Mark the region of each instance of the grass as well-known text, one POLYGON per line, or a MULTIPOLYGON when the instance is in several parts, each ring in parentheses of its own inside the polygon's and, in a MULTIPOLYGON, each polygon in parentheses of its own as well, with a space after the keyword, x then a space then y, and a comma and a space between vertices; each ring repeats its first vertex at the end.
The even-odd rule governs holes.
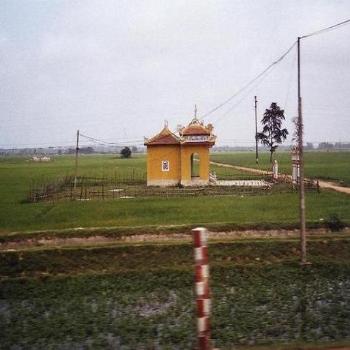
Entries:
MULTIPOLYGON (((315 151, 311 152, 305 152, 304 162, 305 164, 305 173, 306 177, 337 181, 345 185, 350 186, 350 164, 349 160, 350 156, 349 152, 344 151, 332 152, 322 152, 315 151)), ((255 152, 235 152, 233 153, 214 153, 210 156, 212 161, 220 162, 240 166, 256 168, 264 170, 270 170, 271 166, 269 162, 269 153, 265 152, 259 152, 259 164, 257 165, 255 161, 255 152)), ((291 156, 289 152, 283 152, 277 151, 274 157, 278 160, 280 172, 284 173, 291 174, 291 156)))
MULTIPOLYGON (((135 349, 192 349, 195 344, 195 317, 193 287, 193 247, 189 244, 161 245, 76 248, 72 249, 41 249, 28 251, 2 252, 0 268, 0 327, 2 331, 0 349, 17 348, 82 348, 105 349, 112 348, 135 349)), ((300 268, 298 261, 298 242, 291 240, 282 242, 274 241, 257 241, 210 244, 211 284, 213 295, 212 336, 217 346, 224 350, 239 345, 245 348, 254 345, 283 344, 350 343, 350 239, 309 241, 309 258, 314 264, 306 268, 300 268)))
MULTIPOLYGON (((57 157, 52 163, 36 163, 24 158, 0 158, 0 170, 0 234, 4 235, 10 232, 19 231, 61 229, 80 227, 104 227, 113 226, 123 227, 171 225, 224 224, 263 227, 267 224, 278 223, 283 226, 297 225, 298 219, 298 197, 296 193, 276 190, 262 195, 226 196, 214 196, 182 198, 178 197, 173 198, 155 197, 83 202, 72 201, 52 203, 39 203, 29 204, 23 203, 32 180, 50 179, 72 173, 74 166, 74 156, 57 157)), ((314 223, 327 218, 336 213, 343 222, 350 223, 350 202, 347 195, 332 192, 323 191, 319 194, 313 192, 307 193, 307 223, 314 223)), ((118 159, 113 155, 95 156, 82 156, 80 160, 80 175, 85 176, 97 176, 116 173, 125 174, 132 169, 145 170, 146 160, 144 156, 131 159, 118 159)), ((232 160, 233 154, 223 155, 232 160)), ((236 157, 243 157, 240 152, 236 157)))
MULTIPOLYGON (((222 180, 259 180, 264 179, 269 180, 272 178, 269 176, 265 176, 260 174, 256 174, 247 172, 243 172, 239 170, 232 168, 222 167, 212 164, 210 166, 210 171, 215 172, 217 179, 222 180)), ((211 160, 215 160, 216 158, 216 154, 215 154, 211 156, 211 160)))
MULTIPOLYGON (((1 171, 0 178, 1 182, 0 187, 1 198, 0 203, 17 203, 25 198, 32 183, 37 181, 54 179, 60 176, 70 175, 74 174, 75 157, 71 156, 56 156, 52 162, 44 163, 32 162, 29 157, 0 157, 0 167, 1 171)), ((146 158, 143 156, 135 156, 130 159, 121 159, 114 155, 82 155, 79 159, 79 176, 99 177, 106 176, 114 177, 116 173, 119 176, 129 173, 134 169, 140 171, 145 171, 146 167, 146 158)))
MULTIPOLYGON (((278 223, 282 226, 298 223, 298 197, 296 193, 284 193, 258 196, 232 197, 226 196, 208 197, 172 198, 140 198, 103 201, 75 202, 43 203, 10 205, 3 206, 1 212, 2 232, 30 230, 57 229, 76 227, 98 227, 115 226, 126 227, 135 226, 197 224, 218 223, 229 223, 252 226, 253 223, 258 227, 268 223, 278 223)), ((326 218, 335 211, 343 222, 350 222, 350 202, 347 195, 328 192, 319 193, 309 193, 307 197, 307 221, 311 223, 326 218)))
MULTIPOLYGON (((195 316, 193 288, 193 247, 178 241, 176 244, 119 245, 60 248, 45 248, 0 252, 0 348, 57 349, 85 348, 90 349, 192 349, 195 345, 195 316)), ((213 294, 212 337, 220 349, 245 348, 253 346, 278 347, 280 343, 294 346, 323 343, 336 344, 350 344, 350 240, 343 235, 333 239, 327 237, 308 241, 308 256, 313 264, 304 269, 299 266, 299 243, 293 239, 281 241, 265 240, 210 243, 211 285, 213 294)), ((76 227, 102 227, 101 231, 116 235, 127 232, 131 234, 141 231, 188 230, 194 225, 200 224, 219 229, 243 227, 292 227, 298 224, 298 194, 279 187, 265 194, 251 195, 174 198, 155 197, 83 202, 76 201, 26 204, 22 202, 32 182, 72 174, 75 159, 69 156, 57 157, 52 163, 33 163, 24 158, 0 158, 0 233, 3 239, 24 238, 29 230, 45 230, 44 235, 56 228, 61 235, 96 234, 98 229, 80 230, 70 229, 76 227), (15 235, 7 235, 13 231, 21 231, 15 235)), ((310 225, 317 225, 336 213, 341 221, 350 223, 350 203, 348 195, 327 191, 307 193, 307 220, 310 225)), ((108 156, 82 156, 80 160, 80 176, 124 176, 134 169, 145 170, 146 160, 144 156, 126 160, 108 156)), ((348 164, 342 154, 332 157, 322 153, 318 161, 310 152, 314 167, 307 170, 324 176, 329 164, 335 164, 332 170, 338 180, 347 181, 348 164)), ((250 166, 250 154, 213 154, 226 158, 228 162, 241 162, 243 166, 250 166)), ((223 177, 240 178, 241 172, 219 173, 223 177)), ((287 154, 281 157, 281 166, 287 168, 287 154)))

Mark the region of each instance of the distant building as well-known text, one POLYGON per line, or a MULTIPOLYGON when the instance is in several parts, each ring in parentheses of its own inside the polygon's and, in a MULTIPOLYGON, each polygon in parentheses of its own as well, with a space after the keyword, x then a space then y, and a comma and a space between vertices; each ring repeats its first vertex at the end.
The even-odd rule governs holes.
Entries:
POLYGON ((187 127, 179 128, 178 135, 169 130, 167 123, 159 133, 150 139, 145 139, 145 146, 147 146, 147 186, 174 186, 180 184, 184 186, 209 185, 209 148, 215 144, 216 136, 212 134, 213 127, 210 123, 206 126, 198 120, 195 113, 193 120, 189 123, 187 127))
POLYGON ((51 158, 46 156, 33 156, 32 159, 33 161, 38 162, 47 162, 51 161, 51 158))

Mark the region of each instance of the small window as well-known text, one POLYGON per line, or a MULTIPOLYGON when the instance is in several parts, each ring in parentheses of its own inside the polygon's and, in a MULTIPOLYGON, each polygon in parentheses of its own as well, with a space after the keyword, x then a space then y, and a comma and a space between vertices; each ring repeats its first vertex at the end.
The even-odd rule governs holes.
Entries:
POLYGON ((169 166, 169 161, 167 160, 163 160, 162 163, 162 171, 164 172, 168 172, 170 167, 169 166))

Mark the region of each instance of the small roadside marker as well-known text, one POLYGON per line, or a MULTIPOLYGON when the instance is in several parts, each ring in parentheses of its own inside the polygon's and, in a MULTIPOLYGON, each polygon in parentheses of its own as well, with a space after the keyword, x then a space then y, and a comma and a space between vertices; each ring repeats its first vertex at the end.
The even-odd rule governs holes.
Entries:
POLYGON ((209 281, 208 247, 207 246, 208 232, 206 228, 196 228, 192 230, 194 249, 195 271, 195 288, 197 312, 197 332, 198 350, 214 350, 212 342, 210 338, 211 334, 210 327, 210 317, 211 303, 209 281))

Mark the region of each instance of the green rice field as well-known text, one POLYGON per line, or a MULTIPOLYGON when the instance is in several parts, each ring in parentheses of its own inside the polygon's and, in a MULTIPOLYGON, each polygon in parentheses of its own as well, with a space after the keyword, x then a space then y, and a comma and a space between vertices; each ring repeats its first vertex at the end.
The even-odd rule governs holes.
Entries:
MULTIPOLYGON (((84 227, 124 227, 156 225, 208 224, 215 223, 258 226, 271 223, 283 225, 298 225, 298 196, 296 192, 276 189, 263 194, 193 197, 150 197, 119 199, 113 200, 81 202, 76 201, 25 203, 25 199, 32 183, 53 180, 60 176, 70 175, 74 174, 74 156, 60 156, 47 163, 32 162, 29 158, 5 157, 0 158, 0 232, 4 234, 15 231, 45 230, 84 227)), ((140 156, 129 159, 120 159, 112 155, 91 155, 79 157, 79 176, 108 176, 120 179, 131 176, 138 177, 140 181, 145 181, 146 156, 140 156)), ((327 191, 307 193, 307 219, 308 223, 321 222, 336 213, 343 222, 350 222, 350 203, 348 195, 327 191)), ((326 167, 322 164, 327 160, 332 161, 340 171, 336 172, 339 181, 345 181, 349 175, 346 160, 350 153, 341 152, 332 154, 313 152, 305 156, 313 159, 313 172, 322 174, 326 167)), ((246 153, 228 154, 213 154, 211 159, 247 166, 252 165, 249 161, 253 154, 246 153)), ((231 178, 241 178, 244 174, 232 170, 231 178)), ((287 159, 287 155, 281 153, 281 163, 287 159)))
MULTIPOLYGON (((344 151, 333 151, 327 152, 311 151, 309 152, 305 152, 304 160, 305 168, 305 176, 312 178, 336 181, 343 185, 350 186, 350 152, 344 151)), ((214 153, 210 156, 212 161, 224 163, 238 166, 249 167, 264 170, 271 170, 271 166, 269 160, 270 155, 266 152, 259 152, 259 165, 256 164, 255 152, 235 152, 233 153, 214 153)), ((289 152, 282 152, 277 151, 274 155, 274 158, 279 162, 279 169, 281 173, 291 174, 291 156, 289 152)))

